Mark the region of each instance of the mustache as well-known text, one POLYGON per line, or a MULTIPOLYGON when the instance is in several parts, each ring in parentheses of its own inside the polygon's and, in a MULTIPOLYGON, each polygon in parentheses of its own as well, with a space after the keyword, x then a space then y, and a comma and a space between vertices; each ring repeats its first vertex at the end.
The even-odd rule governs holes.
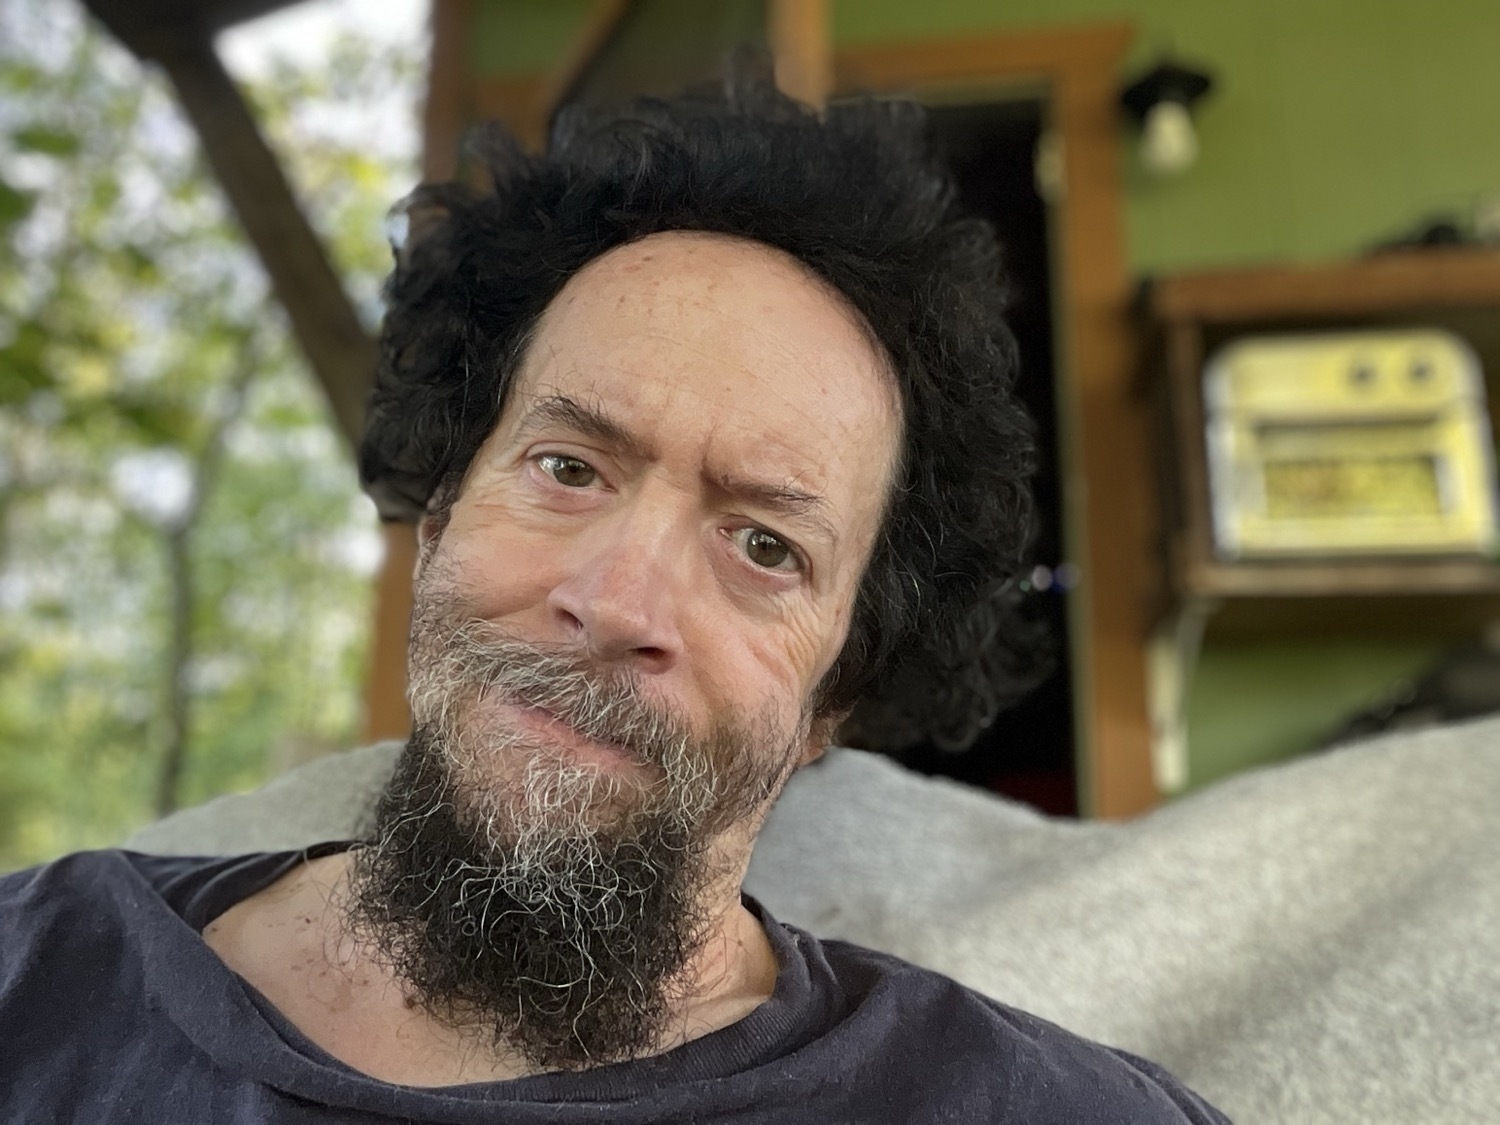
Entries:
MULTIPOLYGON (((615 744, 660 775, 646 784, 661 799, 676 801, 687 823, 720 828, 773 797, 796 764, 798 749, 810 730, 805 712, 789 724, 770 707, 755 712, 729 703, 710 712, 699 731, 685 715, 649 695, 638 675, 626 667, 602 666, 580 650, 517 637, 506 627, 468 612, 461 597, 445 590, 446 596, 425 596, 412 620, 410 702, 415 727, 433 730, 456 767, 467 768, 484 755, 525 741, 503 723, 490 724, 472 713, 488 700, 538 708, 588 739, 615 744)), ((564 764, 543 775, 554 780, 575 771, 564 764)))
POLYGON ((622 746, 648 763, 663 766, 681 754, 681 748, 696 737, 688 722, 665 705, 648 697, 637 678, 626 670, 601 670, 582 652, 519 639, 496 624, 476 617, 457 621, 427 622, 427 627, 413 633, 413 714, 443 723, 453 708, 495 701, 542 710, 589 739, 622 746))

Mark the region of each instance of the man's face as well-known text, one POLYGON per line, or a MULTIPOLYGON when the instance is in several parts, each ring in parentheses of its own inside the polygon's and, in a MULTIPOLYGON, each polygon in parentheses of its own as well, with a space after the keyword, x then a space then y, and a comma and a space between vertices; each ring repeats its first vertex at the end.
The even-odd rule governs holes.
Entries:
POLYGON ((844 303, 781 253, 713 235, 657 235, 604 256, 575 276, 542 316, 498 426, 477 455, 450 509, 424 524, 411 643, 414 733, 378 812, 375 836, 355 861, 353 918, 431 1011, 488 1026, 498 1043, 549 1070, 637 1056, 659 1041, 692 962, 735 897, 760 817, 794 766, 821 747, 823 733, 807 714, 811 694, 838 654, 888 490, 897 448, 898 409, 890 376, 844 303))
MULTIPOLYGON (((790 738, 806 738, 800 756, 815 754, 823 733, 803 725, 805 705, 846 638, 855 592, 876 535, 896 456, 900 412, 890 374, 845 301, 778 250, 721 236, 671 232, 616 249, 576 274, 541 317, 499 424, 475 458, 422 569, 418 589, 441 580, 442 596, 520 640, 582 655, 600 671, 629 677, 647 698, 700 733, 728 714, 770 725, 776 736, 763 752, 784 754, 790 738)), ((568 762, 629 779, 643 764, 558 723, 545 711, 492 699, 472 721, 526 731, 568 762)))

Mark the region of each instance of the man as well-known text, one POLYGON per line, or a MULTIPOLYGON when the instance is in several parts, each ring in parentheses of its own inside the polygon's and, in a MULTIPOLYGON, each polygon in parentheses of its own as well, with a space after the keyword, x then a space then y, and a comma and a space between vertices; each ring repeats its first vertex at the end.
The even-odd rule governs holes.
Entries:
POLYGON ((388 516, 417 518, 420 543, 410 669, 414 730, 366 840, 289 854, 181 861, 114 853, 72 857, 0 883, 0 1034, 8 1045, 0 1112, 6 1119, 197 1121, 847 1121, 1204 1122, 1224 1119, 1153 1064, 1087 1042, 899 960, 780 926, 740 890, 758 827, 790 773, 819 754, 844 720, 961 738, 985 722, 1006 688, 1008 584, 1028 533, 1029 428, 1009 392, 1014 367, 991 235, 955 211, 949 184, 921 152, 919 114, 904 105, 851 104, 819 119, 753 83, 724 96, 644 104, 609 118, 566 117, 545 160, 491 143, 492 195, 450 186, 419 190, 405 211, 361 473, 388 516))

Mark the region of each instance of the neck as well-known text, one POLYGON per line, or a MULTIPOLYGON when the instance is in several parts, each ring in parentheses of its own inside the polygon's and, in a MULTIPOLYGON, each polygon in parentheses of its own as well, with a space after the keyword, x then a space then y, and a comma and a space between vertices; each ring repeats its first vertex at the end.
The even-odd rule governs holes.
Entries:
MULTIPOLYGON (((431 1012, 377 950, 348 925, 349 853, 314 860, 227 912, 204 931, 207 942, 314 1043, 357 1070, 386 1081, 421 1087, 522 1077, 542 1071, 480 1022, 431 1012)), ((775 958, 761 925, 741 903, 739 890, 748 858, 716 869, 724 873, 701 890, 705 936, 671 984, 668 1018, 646 1054, 659 1054, 742 1020, 772 993, 776 977, 775 958)))

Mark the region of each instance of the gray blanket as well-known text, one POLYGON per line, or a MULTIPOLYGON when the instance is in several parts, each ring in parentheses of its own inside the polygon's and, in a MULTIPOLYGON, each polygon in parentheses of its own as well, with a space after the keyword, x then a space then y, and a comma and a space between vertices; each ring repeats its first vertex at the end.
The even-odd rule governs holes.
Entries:
MULTIPOLYGON (((1085 1035, 1156 1059, 1243 1123, 1389 1123, 1500 1122, 1500 839, 1492 819, 1500 803, 1500 720, 1381 740, 1238 777, 1126 824, 1065 822, 951 783, 926 779, 858 751, 836 751, 797 775, 767 821, 746 886, 784 921, 898 954, 1085 1035)), ((160 853, 220 853, 293 847, 354 834, 388 773, 397 747, 387 744, 320 760, 245 796, 225 797, 137 832, 127 846, 160 853)))

